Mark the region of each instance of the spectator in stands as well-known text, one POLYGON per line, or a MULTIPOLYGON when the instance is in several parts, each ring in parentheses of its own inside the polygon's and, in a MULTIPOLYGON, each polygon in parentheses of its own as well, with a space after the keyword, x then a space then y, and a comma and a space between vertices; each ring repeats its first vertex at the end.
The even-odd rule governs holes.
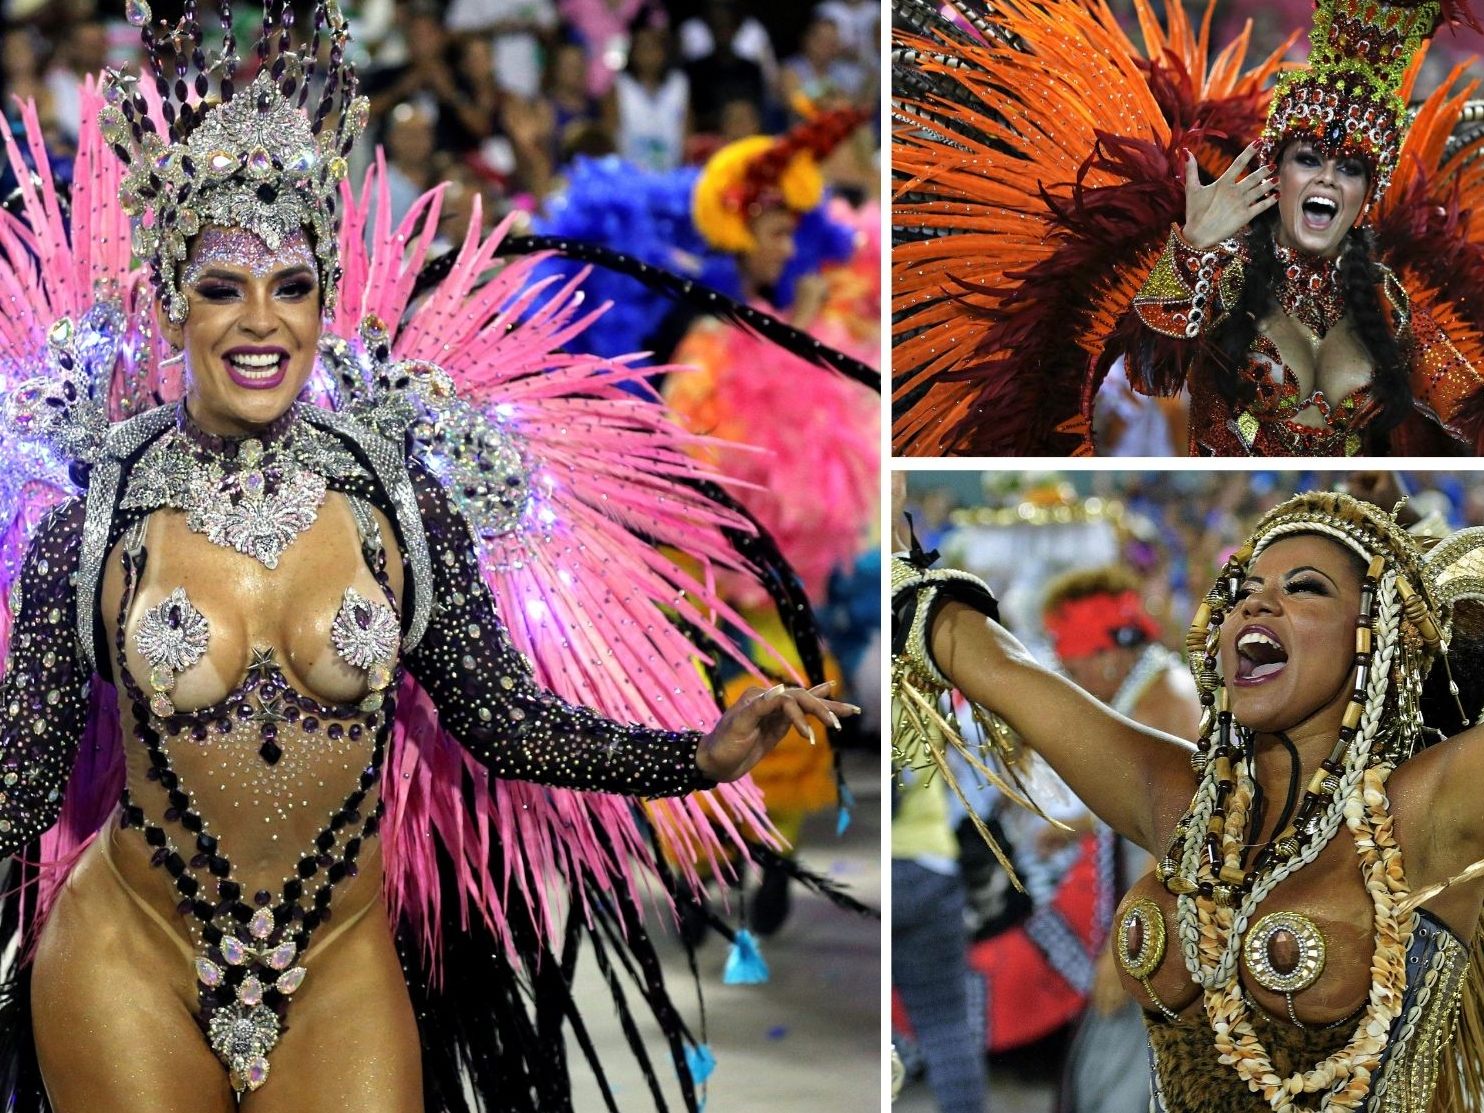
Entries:
POLYGON ((76 23, 58 45, 52 65, 46 74, 45 83, 50 95, 58 129, 69 141, 75 143, 80 123, 82 82, 86 76, 99 74, 107 64, 108 36, 106 24, 99 19, 86 19, 76 23))
POLYGON ((800 52, 785 61, 781 78, 781 87, 784 103, 797 112, 800 96, 817 108, 832 108, 861 103, 869 84, 866 68, 845 56, 838 25, 831 19, 816 15, 805 29, 800 52))
POLYGON ((372 117, 383 119, 397 105, 414 102, 432 121, 436 149, 462 155, 475 150, 492 135, 500 96, 491 76, 488 44, 480 41, 453 42, 435 5, 421 2, 399 12, 406 49, 405 61, 374 69, 365 76, 363 88, 371 100, 372 117))
POLYGON ((5 32, 0 50, 0 69, 3 73, 3 112, 8 121, 18 120, 19 110, 15 100, 35 100, 40 118, 46 127, 49 141, 58 136, 56 125, 57 116, 55 100, 43 75, 45 53, 48 48, 44 39, 32 26, 22 24, 13 26, 5 32))
POLYGON ((623 157, 644 170, 664 171, 676 168, 683 160, 687 138, 692 130, 691 103, 692 82, 676 63, 668 29, 661 25, 647 24, 637 27, 632 34, 628 64, 616 80, 604 107, 605 121, 623 157))
POLYGON ((756 65, 761 72, 770 95, 776 88, 778 72, 776 57, 771 38, 765 26, 754 16, 747 14, 737 0, 705 0, 701 15, 688 18, 680 27, 680 48, 683 59, 688 63, 696 63, 710 56, 726 53, 756 65))
POLYGON ((606 128, 603 102, 591 92, 587 55, 581 43, 560 42, 549 52, 543 84, 543 96, 530 107, 539 116, 547 154, 554 168, 562 167, 570 156, 570 146, 596 126, 606 128))
POLYGON ((752 99, 744 97, 728 101, 720 107, 717 136, 719 146, 755 135, 762 134, 764 130, 761 112, 757 103, 752 99))
POLYGON ((880 6, 876 0, 823 0, 815 10, 816 17, 832 20, 839 31, 841 46, 845 56, 872 71, 877 69, 880 52, 880 6))
MULTIPOLYGON (((682 56, 687 59, 686 69, 692 88, 691 109, 697 132, 715 133, 721 130, 723 107, 736 100, 749 100, 761 116, 766 118, 771 96, 771 85, 767 71, 755 58, 760 52, 757 35, 767 43, 767 31, 752 17, 742 20, 736 5, 730 0, 707 0, 704 20, 688 20, 682 27, 682 56), (743 48, 754 57, 743 56, 743 48)), ((773 67, 771 43, 765 48, 769 66, 773 67)))
POLYGON ((558 0, 560 15, 575 42, 583 49, 587 94, 599 99, 609 92, 628 55, 630 28, 643 19, 665 18, 664 7, 656 0, 558 0))
POLYGON ((554 0, 452 0, 447 11, 447 27, 451 32, 485 38, 492 43, 492 76, 501 90, 529 100, 536 98, 540 92, 543 46, 559 23, 554 0))
POLYGON ((435 119, 422 101, 405 101, 392 109, 385 128, 384 142, 387 158, 387 178, 394 221, 401 221, 420 195, 440 181, 434 159, 437 152, 435 119))

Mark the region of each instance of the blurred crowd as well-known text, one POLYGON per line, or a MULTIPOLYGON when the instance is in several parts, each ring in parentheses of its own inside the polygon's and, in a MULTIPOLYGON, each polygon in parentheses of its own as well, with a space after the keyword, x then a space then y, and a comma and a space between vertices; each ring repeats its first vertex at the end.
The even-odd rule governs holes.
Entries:
MULTIPOLYGON (((923 1068, 927 1084, 908 1087, 898 1113, 982 1113, 986 1108, 1047 1113, 1143 1113, 1148 1107, 1147 1077, 1127 1068, 1148 1056, 1137 1009, 1120 987, 1107 941, 1116 900, 1153 862, 1104 828, 1045 765, 1027 754, 1019 771, 1039 804, 1071 830, 1063 831, 985 789, 967 800, 1004 846, 1027 890, 1018 893, 987 849, 962 803, 948 798, 937 814, 935 839, 909 772, 895 786, 893 835, 894 933, 905 932, 898 887, 922 907, 921 924, 941 924, 944 909, 957 910, 952 930, 915 934, 916 949, 893 948, 894 1038, 912 1069, 923 1068), (934 1002, 950 999, 949 972, 963 983, 952 1018, 912 999, 931 983, 934 1002)), ((1183 736, 1193 736, 1198 709, 1181 650, 1192 614, 1230 553, 1243 542, 1264 512, 1299 491, 1344 489, 1388 508, 1405 499, 1404 515, 1429 536, 1484 523, 1484 489, 1475 472, 1106 472, 911 472, 906 505, 921 547, 941 553, 941 563, 983 576, 999 600, 1003 620, 1038 659, 1137 721, 1183 736), (1073 595, 1130 596, 1123 607, 1098 612, 1149 616, 1146 627, 1133 622, 1106 648, 1081 648, 1068 642, 1056 611, 1073 595), (1163 695, 1141 696, 1146 656, 1169 680, 1163 695)), ((978 729, 961 704, 956 709, 968 738, 978 729)))
MULTIPOLYGON (((575 156, 617 154, 642 169, 663 170, 701 161, 727 141, 755 134, 778 134, 812 109, 878 103, 878 5, 872 0, 822 0, 801 4, 722 0, 346 0, 363 90, 373 101, 373 139, 386 150, 395 205, 402 211, 424 190, 445 179, 453 183, 444 217, 451 229, 466 221, 473 196, 482 195, 487 224, 511 210, 536 211, 561 185, 564 171, 575 156)), ((13 131, 20 116, 16 98, 35 101, 54 161, 65 161, 78 127, 80 86, 85 76, 138 57, 139 34, 123 20, 123 0, 5 0, 0 72, 0 104, 13 131)), ((825 167, 830 182, 849 196, 875 195, 877 136, 865 129, 825 167)), ((178 19, 181 0, 157 0, 152 6, 156 19, 178 19)), ((247 34, 258 5, 238 4, 247 34)))
MULTIPOLYGON (((1162 624, 1168 638, 1179 643, 1201 597, 1214 580, 1217 570, 1266 510, 1298 492, 1366 482, 1369 473, 1285 472, 1106 471, 1037 475, 1026 473, 971 473, 913 476, 910 507, 923 547, 940 549, 949 561, 964 553, 967 540, 996 531, 983 523, 1006 512, 1034 521, 1025 506, 1102 506, 1109 522, 1106 557, 1140 576, 1146 605, 1162 624)), ((1401 476, 1409 507, 1455 528, 1484 524, 1484 486, 1466 472, 1428 472, 1401 476)), ((1100 559, 1069 552, 1064 566, 1045 569, 1044 578, 1100 559)))

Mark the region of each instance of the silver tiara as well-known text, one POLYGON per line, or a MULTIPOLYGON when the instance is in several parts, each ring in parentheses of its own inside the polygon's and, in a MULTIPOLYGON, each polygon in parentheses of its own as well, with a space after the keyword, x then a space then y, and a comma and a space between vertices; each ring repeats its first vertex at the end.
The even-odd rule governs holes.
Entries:
POLYGON ((305 52, 292 50, 293 8, 282 0, 264 0, 262 30, 246 64, 237 54, 230 2, 216 6, 221 26, 221 48, 208 51, 196 1, 187 0, 182 19, 173 27, 154 23, 147 0, 128 0, 126 18, 141 30, 156 98, 147 98, 136 76, 111 70, 105 74, 100 125, 103 135, 127 166, 120 201, 133 220, 133 251, 149 268, 170 320, 183 323, 188 308, 180 277, 191 239, 209 225, 248 228, 275 250, 291 233, 305 228, 313 241, 326 308, 333 308, 340 275, 337 245, 339 188, 348 171, 346 157, 368 123, 369 101, 357 95, 358 77, 346 57, 350 31, 337 0, 320 0, 314 8, 312 37, 305 52), (329 43, 327 65, 318 61, 326 35, 329 43), (150 99, 159 100, 159 117, 151 112, 150 99), (316 86, 318 99, 312 112, 308 103, 316 86))

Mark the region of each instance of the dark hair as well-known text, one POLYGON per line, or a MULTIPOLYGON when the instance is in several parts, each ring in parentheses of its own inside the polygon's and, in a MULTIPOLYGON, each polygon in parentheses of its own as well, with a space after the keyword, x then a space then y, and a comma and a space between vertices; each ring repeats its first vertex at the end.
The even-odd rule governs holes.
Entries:
MULTIPOLYGON (((1462 601, 1455 606, 1453 629, 1446 661, 1440 655, 1425 680, 1419 704, 1425 726, 1441 733, 1444 738, 1451 737, 1466 728, 1460 709, 1460 704, 1472 725, 1484 719, 1484 605, 1471 601, 1462 601), (1452 694, 1449 676, 1459 689, 1457 698, 1452 694)), ((1426 741, 1437 741, 1437 737, 1429 736, 1426 741)))
MULTIPOLYGON (((1383 307, 1379 290, 1381 276, 1377 265, 1374 232, 1358 226, 1347 233, 1340 263, 1345 305, 1356 335, 1372 362, 1371 393, 1382 409, 1372 426, 1373 433, 1385 433, 1400 424, 1411 412, 1413 401, 1406 353, 1396 339, 1391 319, 1383 307)), ((1245 404, 1255 399, 1255 387, 1240 374, 1258 332, 1258 323, 1275 309, 1280 267, 1274 248, 1275 209, 1270 209, 1251 222, 1245 237, 1248 257, 1242 294, 1226 320, 1214 331, 1213 377, 1219 392, 1230 401, 1245 404)))

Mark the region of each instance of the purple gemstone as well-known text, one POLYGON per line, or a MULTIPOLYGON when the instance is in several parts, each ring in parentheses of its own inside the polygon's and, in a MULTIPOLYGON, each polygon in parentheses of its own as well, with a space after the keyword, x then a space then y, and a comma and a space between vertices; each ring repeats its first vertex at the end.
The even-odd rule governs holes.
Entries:
POLYGON ((359 740, 363 732, 363 728, 359 724, 355 725, 352 725, 349 730, 349 737, 353 740, 359 740))
POLYGON ((185 916, 190 914, 193 909, 193 903, 190 899, 186 899, 179 902, 177 909, 178 914, 185 916))
POLYGON ((370 628, 372 615, 368 607, 361 605, 357 605, 354 609, 354 616, 357 626, 364 631, 370 628))
POLYGON ((272 901, 271 893, 267 890, 260 890, 255 893, 254 900, 258 906, 266 906, 272 901))
POLYGON ((177 630, 182 626, 182 613, 179 605, 172 605, 167 613, 167 620, 170 627, 177 630))
POLYGON ((151 862, 152 866, 158 867, 162 865, 168 856, 168 851, 165 847, 160 847, 151 855, 151 862))
POLYGON ((174 822, 179 820, 181 813, 180 809, 173 807, 165 809, 164 816, 167 821, 174 822))
POLYGON ((207 854, 199 853, 190 858, 190 866, 194 869, 200 869, 205 868, 208 864, 209 859, 207 854))
POLYGON ((306 717, 303 721, 303 727, 305 731, 312 733, 317 731, 319 724, 318 720, 312 717, 306 717))

